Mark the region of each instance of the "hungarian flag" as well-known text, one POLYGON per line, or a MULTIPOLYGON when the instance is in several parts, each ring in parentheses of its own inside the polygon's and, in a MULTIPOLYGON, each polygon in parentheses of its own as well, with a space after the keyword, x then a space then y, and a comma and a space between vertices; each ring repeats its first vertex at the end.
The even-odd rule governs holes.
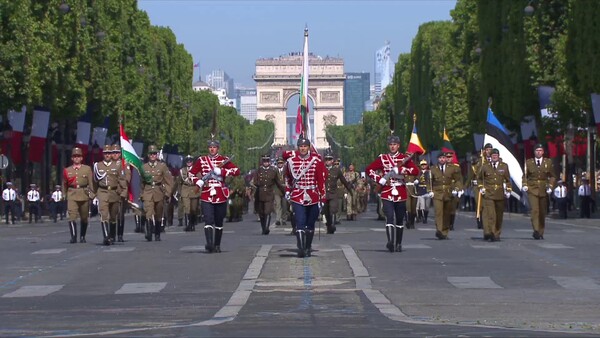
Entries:
POLYGON ((447 152, 452 152, 453 156, 452 163, 458 164, 458 161, 456 153, 451 143, 448 135, 447 135, 445 127, 444 126, 443 133, 443 139, 442 152, 446 153, 447 152))
POLYGON ((407 152, 419 155, 423 155, 426 151, 422 145, 417 133, 416 120, 416 116, 415 114, 414 119, 413 128, 410 139, 407 149, 407 152))
POLYGON ((305 28, 304 33, 303 63, 303 68, 299 93, 299 102, 295 131, 297 135, 303 134, 311 143, 314 148, 314 139, 311 131, 309 113, 309 108, 308 104, 309 100, 308 95, 309 64, 308 39, 308 28, 305 28))
POLYGON ((152 179, 150 175, 145 172, 143 168, 143 164, 142 160, 138 155, 129 139, 125 133, 123 125, 121 123, 120 128, 120 140, 122 152, 122 156, 123 160, 131 165, 136 168, 140 175, 144 181, 150 183, 152 179))

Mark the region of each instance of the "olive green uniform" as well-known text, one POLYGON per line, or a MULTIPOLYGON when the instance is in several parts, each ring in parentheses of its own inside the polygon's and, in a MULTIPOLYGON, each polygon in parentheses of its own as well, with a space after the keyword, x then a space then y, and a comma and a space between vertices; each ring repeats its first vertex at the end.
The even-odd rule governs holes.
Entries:
POLYGON ((552 162, 549 158, 542 158, 539 168, 537 165, 536 158, 526 160, 522 184, 523 182, 523 187, 528 187, 527 192, 531 209, 531 220, 534 233, 534 238, 543 238, 545 227, 545 218, 547 213, 548 197, 548 189, 553 190, 556 178, 552 162))
POLYGON ((91 167, 84 164, 78 166, 70 166, 64 169, 63 174, 64 178, 63 185, 63 196, 66 196, 69 225, 71 234, 71 243, 75 243, 77 238, 76 225, 76 221, 79 216, 80 223, 80 241, 84 243, 88 224, 89 208, 89 201, 95 197, 93 191, 93 180, 91 167))
POLYGON ((281 192, 285 192, 285 187, 279 177, 277 168, 273 166, 260 166, 256 171, 251 183, 252 185, 256 186, 254 204, 254 208, 258 214, 261 225, 263 235, 267 235, 270 233, 271 215, 274 210, 275 190, 281 192))
POLYGON ((462 176, 459 167, 452 165, 445 164, 443 173, 438 164, 434 166, 430 169, 431 181, 431 185, 427 188, 429 192, 434 192, 433 200, 435 212, 436 230, 436 237, 439 239, 446 239, 448 234, 451 218, 451 213, 455 203, 452 191, 462 190, 462 176))
POLYGON ((327 234, 332 234, 336 231, 335 222, 337 213, 340 208, 339 202, 338 183, 341 183, 348 191, 348 195, 354 195, 353 187, 346 179, 339 166, 326 167, 328 174, 325 182, 326 196, 325 194, 326 200, 322 211, 326 219, 327 234))
POLYGON ((180 198, 179 203, 183 205, 185 231, 194 231, 197 220, 200 192, 200 188, 193 183, 189 174, 190 167, 185 166, 180 169, 180 174, 178 177, 178 186, 180 193, 180 198))
POLYGON ((142 179, 142 191, 141 195, 144 205, 144 210, 147 221, 146 226, 146 240, 152 241, 152 232, 154 232, 156 240, 160 240, 161 225, 165 204, 165 200, 168 200, 172 194, 173 184, 173 178, 166 164, 158 161, 152 162, 149 161, 143 165, 143 170, 153 179, 148 183, 142 179))
POLYGON ((358 195, 354 191, 355 188, 360 177, 359 173, 355 171, 347 171, 344 173, 344 177, 347 182, 352 188, 347 190, 346 201, 346 212, 348 220, 356 220, 356 216, 359 212, 358 207, 358 195))
POLYGON ((485 163, 481 169, 478 177, 479 187, 485 189, 482 193, 483 213, 483 220, 484 240, 488 240, 495 241, 500 239, 502 227, 504 208, 505 210, 505 193, 510 192, 510 176, 509 169, 507 164, 500 161, 496 163, 485 163))
POLYGON ((121 195, 123 188, 126 184, 125 177, 122 173, 121 164, 116 161, 99 161, 94 164, 94 172, 95 192, 98 199, 99 207, 99 212, 101 216, 101 223, 104 239, 104 245, 110 244, 109 239, 114 242, 116 234, 116 224, 119 211, 119 206, 121 199, 121 195))
POLYGON ((416 188, 414 184, 414 180, 418 178, 418 176, 410 175, 406 175, 405 178, 407 192, 406 207, 407 218, 406 225, 408 229, 415 229, 415 220, 417 212, 416 210, 417 202, 417 197, 416 188))

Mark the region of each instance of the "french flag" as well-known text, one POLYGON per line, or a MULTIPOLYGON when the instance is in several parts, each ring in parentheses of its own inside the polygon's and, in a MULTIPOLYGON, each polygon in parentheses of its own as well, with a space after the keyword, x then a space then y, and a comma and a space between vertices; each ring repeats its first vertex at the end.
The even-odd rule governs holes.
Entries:
POLYGON ((12 133, 10 139, 5 140, 3 147, 3 153, 8 154, 12 160, 15 165, 22 164, 23 158, 21 151, 21 147, 23 139, 24 124, 25 124, 26 107, 24 105, 19 113, 18 111, 10 110, 8 113, 8 120, 10 125, 12 129, 12 133))
POLYGON ((48 132, 50 113, 49 111, 41 110, 34 110, 32 128, 30 140, 29 145, 29 160, 34 163, 41 163, 43 158, 46 142, 48 132))
POLYGON ((77 147, 81 148, 83 155, 83 159, 87 158, 88 150, 91 137, 91 123, 84 121, 77 121, 77 134, 75 144, 77 147))

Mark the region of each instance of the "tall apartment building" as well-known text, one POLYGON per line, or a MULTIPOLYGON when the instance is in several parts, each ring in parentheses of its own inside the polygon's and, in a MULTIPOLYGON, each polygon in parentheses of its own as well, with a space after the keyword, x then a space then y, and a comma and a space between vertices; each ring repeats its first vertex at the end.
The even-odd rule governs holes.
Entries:
POLYGON ((354 73, 346 73, 346 78, 344 82, 344 125, 348 125, 357 124, 361 121, 363 112, 365 111, 365 107, 370 98, 370 73, 366 72, 361 72, 357 73, 353 72, 354 73))
POLYGON ((228 76, 228 75, 225 71, 218 69, 220 70, 214 70, 206 76, 206 81, 210 87, 214 90, 223 89, 226 91, 226 95, 231 98, 235 96, 234 84, 234 80, 228 76))

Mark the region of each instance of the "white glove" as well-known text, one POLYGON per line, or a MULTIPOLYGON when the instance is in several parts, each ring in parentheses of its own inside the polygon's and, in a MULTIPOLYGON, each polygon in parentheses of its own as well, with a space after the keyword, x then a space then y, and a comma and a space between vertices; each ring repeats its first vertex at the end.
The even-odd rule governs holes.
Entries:
POLYGON ((347 198, 348 197, 348 193, 345 193, 344 196, 344 198, 347 198))
POLYGON ((481 188, 480 191, 481 194, 484 195, 486 191, 485 188, 481 188))
POLYGON ((528 191, 528 186, 523 186, 522 189, 525 193, 526 192, 528 191))
POLYGON ((419 182, 416 178, 414 181, 414 185, 418 185, 419 183, 419 182))
POLYGON ((453 190, 452 193, 452 194, 455 198, 458 194, 458 191, 457 190, 453 190))
POLYGON ((461 198, 464 193, 464 190, 459 190, 457 196, 459 198, 461 198))
POLYGON ((204 181, 201 179, 197 181, 196 184, 198 187, 202 188, 204 184, 204 181))
POLYGON ((434 192, 429 192, 428 194, 429 198, 433 198, 434 196, 434 192))
POLYGON ((387 181, 383 176, 378 182, 380 185, 385 185, 387 181))
POLYGON ((289 201, 291 197, 291 195, 289 191, 288 190, 285 194, 285 199, 289 201))
POLYGON ((477 186, 478 183, 477 180, 472 180, 472 184, 473 186, 477 186))
POLYGON ((397 173, 398 175, 399 171, 398 167, 393 167, 393 171, 396 175, 397 173))
POLYGON ((215 175, 220 176, 222 171, 221 168, 218 167, 214 167, 213 170, 212 170, 215 175))
POLYGON ((322 202, 318 202, 318 206, 319 210, 323 210, 322 209, 324 205, 324 203, 322 202))
POLYGON ((552 189, 551 188, 547 188, 546 192, 547 194, 551 194, 552 193, 552 189))
POLYGON ((510 196, 510 192, 505 192, 504 196, 505 194, 505 198, 508 198, 506 199, 510 198, 511 194, 510 196))

